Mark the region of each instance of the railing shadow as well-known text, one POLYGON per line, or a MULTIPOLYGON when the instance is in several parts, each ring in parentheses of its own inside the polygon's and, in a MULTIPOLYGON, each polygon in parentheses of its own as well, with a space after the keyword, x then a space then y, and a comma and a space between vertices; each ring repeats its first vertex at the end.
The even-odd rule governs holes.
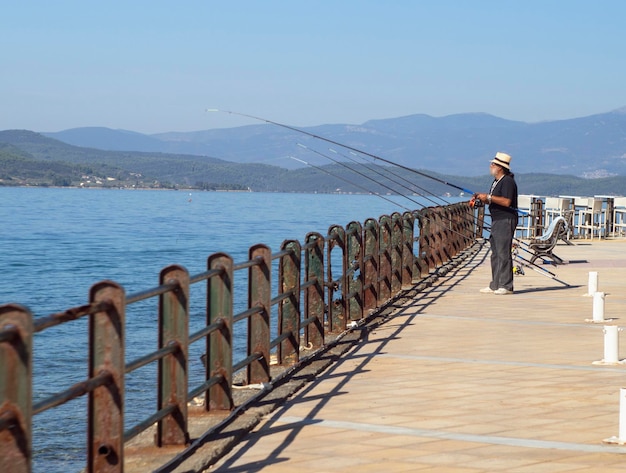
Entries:
POLYGON ((212 471, 223 472, 254 473, 268 466, 275 465, 288 460, 283 454, 301 433, 303 428, 316 422, 316 418, 332 398, 346 394, 345 388, 354 378, 369 371, 365 368, 376 357, 383 354, 386 346, 392 341, 399 338, 403 331, 430 306, 446 295, 468 277, 474 268, 483 263, 487 253, 483 248, 467 259, 464 264, 453 268, 444 266, 435 271, 432 278, 434 282, 429 285, 422 283, 403 293, 387 306, 385 310, 370 323, 360 328, 361 336, 348 353, 334 363, 321 375, 307 385, 296 395, 276 411, 270 419, 265 422, 261 429, 248 435, 237 448, 237 452, 212 471), (258 442, 268 435, 278 434, 288 432, 284 439, 264 460, 258 460, 239 466, 233 466, 237 460, 253 449, 258 442), (292 405, 316 402, 306 416, 306 422, 279 424, 279 419, 292 405), (393 325, 394 331, 382 340, 370 341, 370 334, 377 328, 383 326, 390 327, 391 320, 400 322, 393 325), (309 394, 321 384, 331 379, 339 382, 322 396, 309 394), (343 370, 346 363, 350 363, 350 369, 343 370), (358 353, 367 347, 367 354, 358 353), (355 367, 352 363, 356 360, 360 361, 355 367))

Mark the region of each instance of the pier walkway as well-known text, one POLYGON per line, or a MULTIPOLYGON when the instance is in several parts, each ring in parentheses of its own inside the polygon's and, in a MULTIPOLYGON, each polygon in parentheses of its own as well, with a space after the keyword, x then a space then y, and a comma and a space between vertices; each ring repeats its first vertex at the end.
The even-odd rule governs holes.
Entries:
POLYGON ((593 363, 604 358, 604 324, 626 324, 626 240, 575 241, 576 246, 558 246, 555 252, 570 263, 555 268, 545 265, 570 287, 526 268, 525 275, 516 277, 514 295, 500 296, 478 293, 490 280, 489 257, 485 249, 426 289, 399 300, 383 322, 358 328, 365 333, 351 351, 318 375, 263 421, 209 471, 219 472, 450 472, 468 473, 489 472, 623 472, 626 465, 626 447, 602 442, 619 434, 619 388, 626 386, 626 365, 593 363), (598 291, 605 292, 605 323, 591 324, 593 299, 586 295, 590 270, 599 272, 598 291))

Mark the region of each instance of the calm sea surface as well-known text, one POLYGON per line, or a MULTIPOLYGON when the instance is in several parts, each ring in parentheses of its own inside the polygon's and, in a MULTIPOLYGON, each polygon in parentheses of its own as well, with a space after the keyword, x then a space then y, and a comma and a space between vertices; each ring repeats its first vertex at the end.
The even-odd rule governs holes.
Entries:
MULTIPOLYGON (((0 251, 3 281, 0 287, 0 304, 17 303, 27 306, 37 318, 87 303, 89 287, 104 278, 116 281, 130 294, 158 285, 158 271, 170 264, 184 265, 192 275, 206 270, 206 257, 215 252, 228 252, 237 263, 247 260, 248 248, 257 243, 267 244, 276 252, 285 239, 303 240, 308 232, 325 234, 331 224, 345 225, 354 220, 361 222, 368 218, 422 207, 411 200, 395 196, 386 196, 391 202, 373 195, 282 194, 167 191, 7 188, 0 187, 0 251)), ((34 343, 34 403, 87 378, 86 320, 79 320, 35 334, 34 343)), ((46 473, 78 471, 85 465, 86 401, 84 397, 33 417, 35 470, 46 473)), ((156 349, 156 302, 133 304, 126 314, 127 361, 156 349)), ((154 412, 156 407, 155 388, 156 368, 153 364, 127 375, 126 429, 154 412)), ((198 330, 204 321, 203 306, 205 294, 195 295, 192 287, 190 330, 198 330)), ((196 347, 190 354, 190 387, 199 385, 203 370, 196 347)), ((235 302, 245 308, 245 290, 235 288, 235 302)), ((427 207, 432 201, 419 200, 427 207)), ((237 338, 235 348, 243 343, 237 338)))

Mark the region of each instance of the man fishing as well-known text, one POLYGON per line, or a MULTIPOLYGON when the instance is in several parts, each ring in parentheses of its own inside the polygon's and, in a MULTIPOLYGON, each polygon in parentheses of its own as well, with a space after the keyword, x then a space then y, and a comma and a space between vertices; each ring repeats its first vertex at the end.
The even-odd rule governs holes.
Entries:
POLYGON ((497 295, 513 294, 513 266, 511 249, 517 223, 518 191, 514 176, 510 169, 511 155, 498 151, 490 163, 490 173, 494 178, 489 193, 478 193, 474 195, 474 199, 488 205, 491 218, 491 234, 490 238, 492 279, 488 287, 481 289, 480 293, 491 293, 497 295))

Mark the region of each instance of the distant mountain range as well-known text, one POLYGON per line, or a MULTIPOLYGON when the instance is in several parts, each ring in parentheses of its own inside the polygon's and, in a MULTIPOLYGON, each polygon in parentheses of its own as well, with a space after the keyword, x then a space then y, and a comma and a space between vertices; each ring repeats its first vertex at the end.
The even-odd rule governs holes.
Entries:
MULTIPOLYGON (((340 124, 300 128, 305 132, 356 148, 406 166, 448 174, 476 176, 487 173, 487 161, 498 149, 513 155, 513 168, 516 173, 537 172, 588 177, 601 177, 613 175, 626 175, 626 107, 606 113, 565 120, 528 123, 508 120, 482 113, 449 115, 440 118, 419 114, 396 118, 368 121, 360 125, 340 124)), ((315 165, 332 164, 331 160, 309 150, 313 149, 336 160, 346 160, 339 154, 330 153, 329 146, 343 154, 348 151, 311 136, 271 124, 260 124, 233 128, 188 132, 171 132, 148 135, 130 131, 96 127, 76 128, 42 135, 76 146, 113 151, 130 151, 205 156, 238 163, 264 163, 292 169, 303 166, 301 162, 288 158, 292 156, 315 165), (298 144, 302 144, 311 149, 301 148, 298 144)))
POLYGON ((210 190, 246 190, 270 192, 374 192, 382 194, 458 194, 460 189, 485 190, 491 181, 487 164, 496 149, 513 154, 513 166, 520 193, 542 195, 583 195, 606 194, 626 195, 626 108, 609 113, 576 119, 532 124, 511 121, 484 114, 466 114, 437 118, 421 115, 367 122, 362 125, 326 125, 302 129, 305 133, 270 124, 184 133, 164 133, 153 135, 103 128, 81 128, 46 134, 25 130, 0 130, 0 186, 68 186, 122 188, 190 188, 210 190), (383 158, 373 160, 328 141, 334 141, 383 158))
MULTIPOLYGON (((348 164, 343 162, 293 169, 258 163, 235 163, 205 156, 129 151, 110 151, 74 146, 31 131, 19 130, 0 131, 0 186, 63 186, 117 188, 165 188, 170 189, 189 188, 207 190, 247 190, 267 192, 322 192, 363 193, 433 195, 458 194, 460 189, 486 190, 492 180, 488 175, 468 176, 461 167, 454 170, 456 174, 440 174, 426 169, 411 173, 410 168, 382 167, 372 163, 358 165, 352 162, 348 164), (445 182, 454 183, 452 187, 445 182)), ((574 176, 539 173, 517 173, 516 177, 520 193, 542 195, 567 195, 626 194, 626 175, 589 179, 574 176)))

